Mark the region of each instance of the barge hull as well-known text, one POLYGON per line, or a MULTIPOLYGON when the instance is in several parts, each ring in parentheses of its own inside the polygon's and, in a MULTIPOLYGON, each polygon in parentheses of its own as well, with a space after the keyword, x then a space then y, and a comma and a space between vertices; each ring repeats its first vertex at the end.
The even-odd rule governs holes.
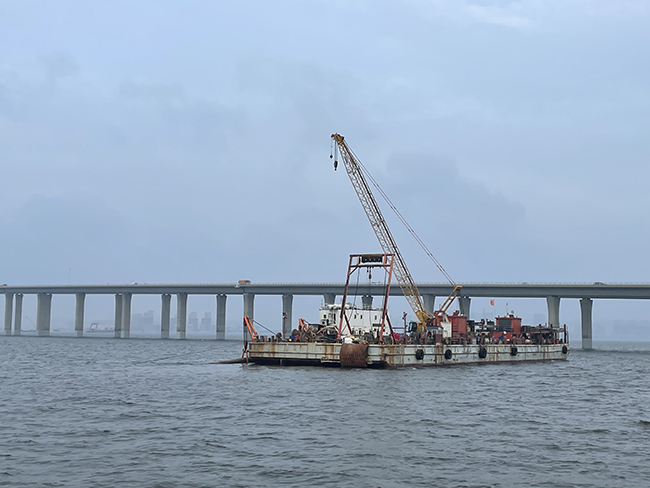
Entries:
MULTIPOLYGON (((444 366, 458 364, 508 363, 527 361, 566 360, 570 352, 568 344, 510 344, 460 345, 375 344, 363 345, 359 344, 353 346, 363 346, 368 349, 365 353, 365 367, 401 367, 444 366)), ((359 367, 359 365, 341 363, 341 343, 302 342, 251 342, 249 346, 249 362, 261 364, 334 366, 343 367, 359 367)))

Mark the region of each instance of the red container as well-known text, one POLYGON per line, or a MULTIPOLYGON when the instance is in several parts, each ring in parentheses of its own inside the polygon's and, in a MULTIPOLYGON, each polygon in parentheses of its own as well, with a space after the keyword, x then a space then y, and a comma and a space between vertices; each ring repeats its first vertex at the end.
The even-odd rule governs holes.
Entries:
POLYGON ((521 321, 522 319, 511 314, 506 317, 496 317, 496 327, 498 331, 505 331, 517 335, 521 333, 521 321))
POLYGON ((452 339, 456 339, 462 337, 468 337, 467 317, 459 314, 457 311, 452 315, 448 316, 452 326, 452 339))

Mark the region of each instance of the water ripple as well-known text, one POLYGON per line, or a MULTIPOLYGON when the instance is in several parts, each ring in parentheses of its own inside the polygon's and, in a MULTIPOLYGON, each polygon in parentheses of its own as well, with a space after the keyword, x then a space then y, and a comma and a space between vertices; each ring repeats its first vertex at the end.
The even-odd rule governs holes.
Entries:
POLYGON ((452 486, 469 488, 650 486, 649 393, 646 382, 650 368, 650 352, 618 344, 606 351, 583 352, 575 348, 568 362, 450 367, 438 369, 354 370, 273 367, 250 365, 214 365, 214 361, 238 357, 242 346, 237 342, 166 341, 0 337, 0 486, 23 487, 70 486, 112 487, 118 485, 158 488, 185 487, 311 486, 365 488, 452 486))

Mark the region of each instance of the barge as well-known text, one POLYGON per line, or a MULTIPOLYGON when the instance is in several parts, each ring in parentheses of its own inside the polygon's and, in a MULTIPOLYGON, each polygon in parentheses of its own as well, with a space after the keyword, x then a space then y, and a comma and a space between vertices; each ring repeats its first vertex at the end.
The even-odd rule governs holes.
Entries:
POLYGON ((442 366, 464 364, 507 363, 525 361, 545 361, 566 359, 569 353, 568 344, 448 344, 362 344, 307 342, 250 342, 247 361, 258 364, 268 364, 286 366, 299 366, 304 365, 366 368, 397 367, 442 366))
POLYGON ((350 148, 341 134, 332 134, 334 170, 338 168, 338 154, 342 159, 345 169, 383 252, 379 254, 354 254, 350 256, 344 292, 340 306, 325 306, 326 310, 321 309, 318 324, 309 324, 300 318, 299 329, 294 329, 289 337, 283 337, 281 333, 268 337, 258 335, 250 318, 244 316, 245 336, 242 358, 249 362, 262 364, 335 366, 342 367, 400 367, 563 360, 569 356, 569 343, 566 328, 521 325, 521 319, 512 315, 497 318, 493 321, 474 322, 457 312, 448 315, 447 310, 461 293, 463 287, 455 282, 424 244, 350 148), (449 282, 451 293, 437 311, 426 309, 421 295, 371 190, 371 184, 379 192, 402 223, 449 282), (382 306, 376 309, 365 306, 360 310, 347 302, 347 296, 359 296, 359 276, 366 272, 369 284, 375 268, 384 273, 385 288, 382 306), (404 312, 404 328, 401 334, 393 328, 388 312, 389 292, 393 275, 418 320, 408 323, 404 312), (350 278, 356 274, 356 288, 350 278))
POLYGON ((348 303, 344 309, 350 324, 349 334, 338 337, 338 327, 332 325, 332 314, 343 312, 342 304, 324 305, 320 310, 318 323, 312 325, 301 319, 299 327, 286 340, 279 336, 258 336, 251 321, 245 318, 245 324, 253 340, 246 343, 244 353, 248 362, 259 364, 290 366, 321 366, 375 368, 394 367, 445 366, 461 364, 509 363, 525 361, 566 360, 570 352, 566 328, 521 325, 521 319, 512 314, 491 320, 471 321, 457 311, 448 317, 437 314, 440 326, 430 326, 427 334, 418 334, 416 322, 404 323, 403 334, 394 332, 380 336, 381 324, 378 319, 384 310, 376 308, 362 309, 348 303))

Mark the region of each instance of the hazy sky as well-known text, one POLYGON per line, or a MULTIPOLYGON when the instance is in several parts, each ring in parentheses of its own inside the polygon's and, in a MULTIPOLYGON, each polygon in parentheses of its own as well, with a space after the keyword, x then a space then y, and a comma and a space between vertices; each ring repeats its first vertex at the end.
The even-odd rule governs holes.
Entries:
MULTIPOLYGON (((232 282, 244 277, 259 282, 343 282, 348 253, 378 251, 378 246, 344 171, 333 172, 329 157, 331 132, 340 132, 457 282, 649 282, 650 181, 650 3, 640 0, 488 1, 437 0, 255 1, 0 1, 0 283, 25 284, 157 282, 232 282)), ((386 211, 395 235, 416 280, 439 282, 443 278, 386 211)))

